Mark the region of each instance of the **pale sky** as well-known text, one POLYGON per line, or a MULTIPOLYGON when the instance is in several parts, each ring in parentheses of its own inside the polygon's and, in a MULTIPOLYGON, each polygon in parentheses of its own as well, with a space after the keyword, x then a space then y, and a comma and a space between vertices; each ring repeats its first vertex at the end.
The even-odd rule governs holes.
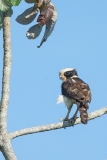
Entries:
MULTIPOLYGON (((66 117, 67 109, 63 103, 59 105, 56 104, 57 98, 61 91, 60 87, 62 82, 59 78, 59 71, 64 68, 76 68, 79 77, 89 84, 92 94, 92 102, 90 103, 88 113, 104 107, 107 105, 107 70, 106 72, 107 64, 107 0, 74 0, 61 3, 62 1, 53 0, 52 2, 56 7, 58 14, 58 19, 54 30, 52 34, 39 50, 37 47, 42 39, 44 29, 38 38, 34 40, 28 40, 26 37, 26 33, 29 28, 37 23, 36 19, 30 24, 25 26, 18 24, 15 20, 18 15, 28 8, 33 6, 23 2, 17 7, 13 7, 13 15, 11 18, 11 31, 12 53, 12 64, 10 90, 10 98, 8 112, 8 131, 11 132, 21 129, 31 127, 59 122, 59 119, 66 117)), ((12 141, 12 145, 18 160, 63 160, 67 159, 74 160, 107 160, 107 129, 106 124, 107 114, 101 117, 91 121, 86 125, 81 124, 73 127, 30 135, 16 138, 12 141)), ((0 32, 0 47, 1 51, 0 58, 0 78, 2 81, 3 47, 2 30, 0 32)), ((71 115, 75 112, 76 106, 74 105, 71 115)), ((4 160, 4 158, 0 151, 0 160, 4 160)), ((1 82, 0 84, 0 91, 1 89, 1 82)))

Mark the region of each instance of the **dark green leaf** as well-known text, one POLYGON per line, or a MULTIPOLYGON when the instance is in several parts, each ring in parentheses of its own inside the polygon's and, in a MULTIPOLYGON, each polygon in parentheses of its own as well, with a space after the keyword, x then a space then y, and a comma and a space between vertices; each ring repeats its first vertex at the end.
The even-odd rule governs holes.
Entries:
POLYGON ((5 12, 6 11, 10 8, 8 7, 14 6, 18 6, 20 4, 21 0, 0 0, 0 10, 5 12))
MULTIPOLYGON (((0 10, 0 31, 3 27, 3 11, 0 10)), ((12 16, 13 12, 12 8, 10 8, 10 16, 12 16)))
POLYGON ((7 0, 1 0, 0 3, 0 9, 1 11, 5 11, 9 9, 11 3, 6 1, 7 0))
POLYGON ((3 26, 3 13, 0 9, 0 30, 3 26))
MULTIPOLYGON (((18 6, 20 4, 21 0, 10 0, 10 1, 13 6, 18 6)), ((8 0, 8 1, 9 1, 9 0, 8 0)))

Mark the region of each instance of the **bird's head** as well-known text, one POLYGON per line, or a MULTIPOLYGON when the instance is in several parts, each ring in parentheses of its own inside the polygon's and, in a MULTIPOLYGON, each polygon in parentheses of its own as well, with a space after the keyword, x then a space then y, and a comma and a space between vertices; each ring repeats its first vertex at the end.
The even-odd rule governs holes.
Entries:
POLYGON ((65 81, 65 80, 70 78, 71 77, 75 76, 75 77, 79 76, 77 75, 77 71, 73 68, 64 68, 66 69, 62 69, 59 73, 59 76, 61 80, 65 81))

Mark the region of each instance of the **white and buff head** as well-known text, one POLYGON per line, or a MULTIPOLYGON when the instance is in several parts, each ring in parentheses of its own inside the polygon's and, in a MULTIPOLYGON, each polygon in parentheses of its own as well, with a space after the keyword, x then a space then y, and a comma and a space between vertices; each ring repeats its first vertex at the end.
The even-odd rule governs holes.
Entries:
POLYGON ((72 68, 64 68, 66 69, 62 69, 59 73, 59 76, 61 80, 65 81, 67 79, 71 77, 75 77, 73 76, 77 77, 78 76, 77 73, 76 69, 72 68))

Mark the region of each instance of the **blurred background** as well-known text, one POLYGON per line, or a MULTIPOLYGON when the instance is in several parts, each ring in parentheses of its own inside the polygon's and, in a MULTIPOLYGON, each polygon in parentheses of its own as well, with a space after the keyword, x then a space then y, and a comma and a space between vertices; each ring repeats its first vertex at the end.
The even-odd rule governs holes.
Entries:
MULTIPOLYGON (((76 68, 79 77, 89 84, 92 94, 92 100, 88 113, 104 107, 107 105, 107 70, 106 72, 107 64, 107 0, 82 0, 62 1, 53 0, 52 2, 56 7, 58 14, 58 19, 54 30, 52 34, 39 50, 37 47, 39 45, 44 33, 45 26, 41 34, 36 40, 30 40, 26 38, 26 33, 31 26, 37 24, 36 19, 28 25, 20 25, 15 21, 16 17, 22 13, 23 11, 32 6, 32 4, 28 4, 23 1, 21 3, 18 7, 13 7, 13 15, 11 18, 11 31, 12 53, 12 67, 11 72, 10 95, 7 122, 9 132, 11 132, 25 128, 60 122, 59 121, 60 118, 64 118, 67 112, 67 108, 63 103, 58 105, 56 103, 58 96, 61 92, 61 81, 59 78, 59 71, 64 68, 76 68)), ((29 135, 16 138, 11 142, 18 160, 32 160, 36 159, 43 160, 63 160, 67 159, 74 160, 107 160, 107 129, 106 124, 107 114, 101 117, 91 121, 86 125, 81 124, 73 127, 29 135)), ((2 87, 3 50, 3 42, 2 29, 0 35, 0 91, 2 87)), ((76 106, 74 106, 70 116, 75 112, 76 106)), ((4 160, 1 151, 0 153, 0 160, 4 160)))

